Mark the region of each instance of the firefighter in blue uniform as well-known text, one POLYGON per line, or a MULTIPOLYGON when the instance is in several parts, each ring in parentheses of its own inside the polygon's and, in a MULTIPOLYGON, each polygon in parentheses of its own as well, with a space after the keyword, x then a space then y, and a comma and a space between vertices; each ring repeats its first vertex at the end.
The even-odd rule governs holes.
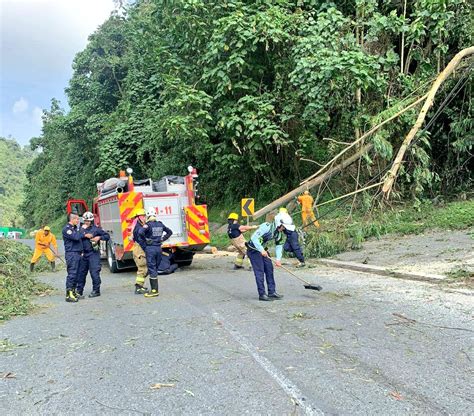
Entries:
POLYGON ((64 244, 66 264, 67 266, 66 289, 66 302, 78 302, 79 299, 75 296, 75 290, 77 282, 81 258, 83 250, 82 238, 80 230, 78 229, 79 217, 77 214, 71 213, 68 216, 68 224, 62 229, 62 233, 64 244))
POLYGON ((157 221, 155 208, 150 208, 147 212, 147 222, 139 232, 139 243, 144 244, 143 248, 146 254, 146 258, 151 288, 150 292, 143 295, 146 297, 155 297, 159 295, 158 286, 158 273, 159 267, 162 257, 162 250, 161 246, 163 242, 170 238, 172 234, 172 230, 166 227, 161 221, 157 221))
MULTIPOLYGON (((286 241, 283 247, 284 252, 293 253, 300 263, 295 266, 299 268, 305 266, 305 261, 302 249, 299 243, 299 237, 296 227, 293 223, 291 216, 289 216, 289 219, 291 219, 291 223, 286 224, 285 227, 284 233, 287 237, 286 241)), ((285 218, 288 220, 288 210, 284 206, 279 209, 280 218, 283 213, 285 218)))
POLYGON ((167 275, 173 273, 178 268, 177 264, 173 262, 174 258, 174 255, 170 249, 162 249, 162 254, 161 261, 158 268, 158 275, 167 275))
POLYGON ((285 252, 293 253, 299 262, 295 267, 305 267, 305 261, 303 253, 301 247, 299 243, 299 237, 297 231, 295 231, 295 226, 292 224, 288 224, 290 225, 285 226, 285 230, 284 233, 287 237, 286 241, 283 248, 285 252))
POLYGON ((81 229, 81 234, 83 246, 83 255, 81 259, 77 284, 76 291, 76 297, 83 299, 83 292, 86 282, 87 273, 90 272, 92 283, 92 292, 88 295, 92 298, 100 296, 100 287, 101 283, 100 274, 101 267, 100 248, 100 241, 108 241, 110 238, 109 234, 99 227, 94 224, 94 216, 92 212, 85 212, 83 215, 83 219, 84 223, 81 229))
POLYGON ((248 249, 247 254, 250 260, 254 272, 260 301, 268 301, 281 299, 283 296, 276 292, 276 286, 274 276, 273 264, 269 256, 266 245, 270 241, 275 240, 276 259, 275 264, 280 267, 283 249, 283 233, 286 227, 292 223, 291 218, 288 214, 280 213, 275 218, 274 222, 270 223, 267 222, 260 225, 251 238, 247 245, 248 249), (268 296, 265 289, 265 279, 267 284, 268 296))

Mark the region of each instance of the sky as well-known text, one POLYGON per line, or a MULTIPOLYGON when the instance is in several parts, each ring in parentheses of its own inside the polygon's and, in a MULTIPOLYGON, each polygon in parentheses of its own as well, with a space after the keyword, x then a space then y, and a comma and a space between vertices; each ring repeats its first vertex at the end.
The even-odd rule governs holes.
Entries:
POLYGON ((13 137, 22 145, 28 144, 30 138, 41 135, 42 122, 41 117, 43 109, 49 109, 52 97, 60 100, 63 108, 68 109, 64 91, 72 74, 72 64, 75 54, 85 48, 89 34, 93 33, 99 25, 107 19, 114 7, 114 0, 0 0, 0 137, 13 137))

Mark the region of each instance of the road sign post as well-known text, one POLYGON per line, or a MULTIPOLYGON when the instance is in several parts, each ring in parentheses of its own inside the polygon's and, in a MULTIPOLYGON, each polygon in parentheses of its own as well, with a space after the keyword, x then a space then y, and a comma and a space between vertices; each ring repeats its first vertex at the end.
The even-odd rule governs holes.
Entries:
POLYGON ((255 210, 255 200, 252 198, 243 198, 241 202, 241 216, 243 217, 247 217, 247 224, 249 223, 249 219, 253 214, 255 210))

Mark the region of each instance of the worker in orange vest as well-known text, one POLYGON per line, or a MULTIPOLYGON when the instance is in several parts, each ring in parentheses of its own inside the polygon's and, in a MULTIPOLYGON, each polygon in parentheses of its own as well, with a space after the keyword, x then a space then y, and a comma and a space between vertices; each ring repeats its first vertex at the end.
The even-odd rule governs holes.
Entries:
POLYGON ((35 248, 33 256, 30 262, 30 271, 33 272, 35 264, 39 259, 44 254, 50 263, 52 271, 56 270, 55 269, 55 257, 58 256, 57 245, 56 237, 52 234, 49 226, 46 226, 36 232, 35 239, 35 248), (53 251, 51 248, 52 245, 53 251))
POLYGON ((302 220, 303 226, 313 223, 316 227, 320 226, 318 221, 317 221, 313 211, 313 206, 314 200, 307 189, 305 192, 296 199, 302 208, 302 220))

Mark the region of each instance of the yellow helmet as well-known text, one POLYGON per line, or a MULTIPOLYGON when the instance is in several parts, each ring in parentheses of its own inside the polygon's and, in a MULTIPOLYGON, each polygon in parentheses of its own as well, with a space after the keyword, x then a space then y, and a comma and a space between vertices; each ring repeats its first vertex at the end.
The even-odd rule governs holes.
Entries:
POLYGON ((233 212, 229 214, 228 219, 229 220, 237 220, 239 219, 239 215, 237 213, 233 212))
POLYGON ((141 208, 135 211, 134 217, 141 216, 145 216, 146 214, 146 213, 145 209, 141 208))
POLYGON ((287 208, 283 207, 280 207, 279 209, 279 213, 283 213, 288 214, 288 212, 287 208))
POLYGON ((309 191, 307 190, 305 190, 304 193, 305 195, 309 195, 309 191))
POLYGON ((42 229, 45 231, 51 231, 50 227, 48 226, 46 226, 42 229))

